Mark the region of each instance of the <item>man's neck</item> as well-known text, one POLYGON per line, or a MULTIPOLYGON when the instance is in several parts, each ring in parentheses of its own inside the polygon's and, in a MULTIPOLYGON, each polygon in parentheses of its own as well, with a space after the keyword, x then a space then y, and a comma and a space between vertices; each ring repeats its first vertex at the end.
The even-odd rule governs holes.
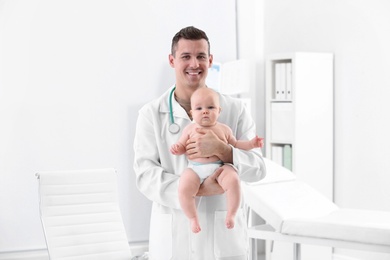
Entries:
POLYGON ((175 95, 175 99, 181 104, 190 104, 190 100, 193 93, 194 92, 199 88, 202 87, 206 87, 205 85, 196 87, 182 86, 176 85, 176 88, 174 93, 175 95))

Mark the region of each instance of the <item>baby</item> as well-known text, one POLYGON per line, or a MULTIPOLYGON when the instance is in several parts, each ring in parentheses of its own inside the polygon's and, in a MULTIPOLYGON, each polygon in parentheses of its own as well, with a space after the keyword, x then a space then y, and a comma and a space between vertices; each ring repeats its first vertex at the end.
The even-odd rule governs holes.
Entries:
MULTIPOLYGON (((192 232, 197 233, 201 230, 197 213, 195 201, 195 197, 202 182, 218 168, 222 166, 224 168, 216 180, 226 193, 227 199, 227 214, 225 222, 227 228, 232 229, 235 223, 235 216, 240 205, 241 198, 240 183, 237 173, 233 167, 228 165, 223 165, 223 162, 216 156, 212 156, 205 158, 199 158, 189 162, 188 168, 182 173, 179 185, 179 202, 185 214, 190 220, 192 232)), ((237 148, 245 150, 262 147, 264 139, 257 136, 249 141, 237 140, 228 126, 217 121, 221 111, 218 93, 209 88, 200 88, 193 93, 191 97, 191 112, 194 122, 185 127, 180 138, 177 143, 173 144, 170 149, 170 152, 175 155, 181 155, 186 153, 186 143, 189 138, 197 133, 196 129, 201 128, 210 129, 223 141, 237 148)))

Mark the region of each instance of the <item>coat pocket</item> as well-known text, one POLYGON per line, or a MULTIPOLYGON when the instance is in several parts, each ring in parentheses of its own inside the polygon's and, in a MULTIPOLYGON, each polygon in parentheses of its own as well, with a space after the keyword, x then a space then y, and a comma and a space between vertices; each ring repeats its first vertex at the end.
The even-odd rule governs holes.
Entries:
POLYGON ((150 259, 172 259, 172 243, 173 245, 172 238, 172 214, 165 214, 154 212, 151 223, 150 230, 149 247, 150 255, 150 259))
POLYGON ((216 211, 214 218, 214 252, 216 259, 247 259, 248 249, 248 242, 247 229, 244 214, 242 209, 239 209, 237 213, 235 223, 235 227, 231 229, 226 228, 225 221, 227 211, 216 211))

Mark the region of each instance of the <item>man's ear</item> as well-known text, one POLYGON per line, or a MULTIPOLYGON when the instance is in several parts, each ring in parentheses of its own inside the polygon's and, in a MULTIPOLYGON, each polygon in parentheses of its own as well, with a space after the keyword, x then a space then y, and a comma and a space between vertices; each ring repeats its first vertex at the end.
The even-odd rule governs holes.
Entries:
POLYGON ((213 56, 211 53, 209 56, 209 68, 211 68, 213 63, 213 56))
POLYGON ((168 58, 169 60, 169 64, 173 69, 174 67, 174 59, 175 59, 173 55, 171 54, 170 53, 168 58))

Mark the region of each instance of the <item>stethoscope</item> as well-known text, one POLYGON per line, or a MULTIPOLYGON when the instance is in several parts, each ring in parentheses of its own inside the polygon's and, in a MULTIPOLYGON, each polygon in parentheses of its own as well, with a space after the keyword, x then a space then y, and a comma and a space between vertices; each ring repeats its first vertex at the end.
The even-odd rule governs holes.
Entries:
POLYGON ((169 100, 170 118, 169 132, 173 134, 177 134, 180 130, 180 126, 176 123, 175 124, 173 114, 172 97, 174 92, 176 88, 175 86, 171 91, 170 93, 169 100))

